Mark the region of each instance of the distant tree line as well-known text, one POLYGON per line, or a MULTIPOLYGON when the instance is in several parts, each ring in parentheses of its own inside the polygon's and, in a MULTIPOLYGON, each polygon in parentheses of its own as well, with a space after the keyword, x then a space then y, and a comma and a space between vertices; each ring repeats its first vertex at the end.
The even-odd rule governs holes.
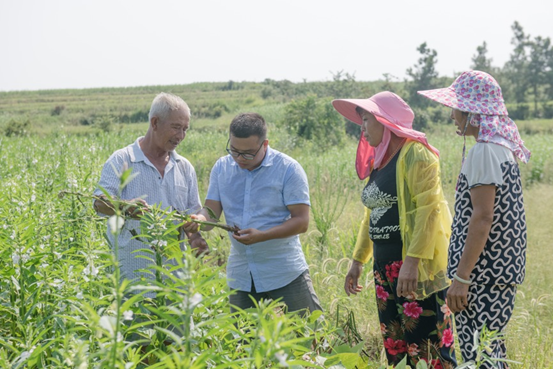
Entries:
MULTIPOLYGON (((276 95, 294 100, 287 105, 282 123, 299 136, 308 139, 333 136, 333 140, 325 140, 325 146, 342 141, 343 119, 331 109, 326 109, 331 98, 364 98, 383 90, 393 91, 407 100, 415 113, 414 128, 423 130, 431 123, 441 123, 449 121, 449 113, 441 107, 418 95, 417 91, 443 87, 451 84, 456 76, 440 76, 437 71, 438 53, 424 42, 417 49, 420 55, 415 65, 406 70, 408 78, 401 82, 390 74, 384 74, 384 82, 367 84, 355 81, 355 76, 342 71, 333 73, 332 81, 316 83, 304 83, 294 84, 288 81, 265 80, 262 95, 265 99, 276 95)), ((472 58, 472 63, 467 69, 479 70, 491 74, 500 83, 510 116, 514 119, 553 118, 553 49, 550 39, 539 36, 533 38, 525 33, 520 23, 516 22, 512 25, 513 36, 511 42, 514 48, 509 60, 502 68, 493 65, 493 61, 488 55, 487 43, 478 46, 472 58)), ((359 127, 350 122, 346 122, 346 134, 359 135, 359 127)))
MULTIPOLYGON (((472 58, 470 69, 479 70, 489 73, 496 78, 501 86, 505 100, 511 104, 509 111, 511 116, 515 119, 542 118, 553 118, 553 104, 549 101, 553 99, 553 46, 549 37, 545 38, 540 36, 532 37, 525 33, 521 25, 516 21, 512 26, 513 35, 511 42, 514 47, 509 59, 502 68, 493 65, 493 61, 488 55, 487 43, 485 41, 477 48, 476 53, 472 58), (531 107, 526 103, 531 101, 531 107)), ((421 56, 416 64, 406 71, 410 79, 405 81, 405 86, 409 97, 409 101, 414 107, 425 108, 428 103, 428 99, 423 99, 415 92, 419 90, 436 88, 444 85, 436 70, 437 59, 438 53, 423 43, 417 48, 421 56)))

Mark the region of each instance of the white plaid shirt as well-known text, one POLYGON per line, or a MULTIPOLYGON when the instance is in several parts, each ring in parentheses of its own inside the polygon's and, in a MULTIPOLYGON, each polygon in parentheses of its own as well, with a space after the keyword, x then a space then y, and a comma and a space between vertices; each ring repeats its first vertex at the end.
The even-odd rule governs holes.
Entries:
MULTIPOLYGON (((104 165, 98 189, 94 191, 94 195, 103 195, 100 187, 106 190, 112 196, 119 197, 118 192, 120 180, 116 172, 120 173, 127 168, 132 168, 132 173, 139 173, 122 191, 120 198, 124 200, 130 200, 136 198, 143 198, 149 205, 160 204, 162 209, 177 210, 182 212, 193 213, 197 212, 201 207, 195 170, 188 160, 174 152, 170 152, 170 158, 163 177, 155 167, 144 154, 138 142, 144 137, 140 137, 132 144, 113 153, 104 165)), ((141 252, 134 252, 140 249, 148 248, 149 246, 136 239, 132 238, 131 230, 133 229, 140 234, 140 221, 128 219, 125 224, 118 238, 119 253, 122 277, 132 280, 146 274, 137 272, 138 269, 146 269, 152 262, 137 256, 141 255, 151 257, 151 255, 141 252)), ((108 226, 108 237, 113 246, 115 240, 108 226)))

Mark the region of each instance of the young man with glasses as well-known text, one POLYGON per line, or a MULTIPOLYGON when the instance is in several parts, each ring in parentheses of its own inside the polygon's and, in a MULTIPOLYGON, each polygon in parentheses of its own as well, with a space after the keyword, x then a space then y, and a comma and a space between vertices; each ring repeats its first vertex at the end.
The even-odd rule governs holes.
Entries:
POLYGON ((289 311, 298 311, 302 314, 306 311, 322 310, 310 278, 308 268, 299 239, 299 234, 307 230, 309 222, 309 190, 306 174, 298 162, 292 158, 268 146, 266 123, 261 115, 254 113, 242 113, 232 120, 226 150, 230 154, 219 159, 211 171, 209 187, 204 208, 197 215, 210 219, 206 208, 210 208, 218 218, 224 211, 226 223, 238 226, 240 230, 231 235, 231 249, 227 266, 228 286, 236 292, 230 296, 231 311, 253 307, 252 297, 257 301, 264 299, 282 299, 289 311))

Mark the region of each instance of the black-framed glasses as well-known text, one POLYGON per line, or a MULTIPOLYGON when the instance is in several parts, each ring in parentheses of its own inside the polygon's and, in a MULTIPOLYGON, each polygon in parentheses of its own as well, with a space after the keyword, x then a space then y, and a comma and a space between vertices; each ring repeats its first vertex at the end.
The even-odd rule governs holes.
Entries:
POLYGON ((253 160, 257 154, 259 152, 265 141, 262 142, 260 146, 256 152, 252 154, 250 153, 243 153, 230 149, 229 150, 230 137, 228 141, 227 140, 226 150, 232 157, 237 158, 240 156, 247 160, 253 160))

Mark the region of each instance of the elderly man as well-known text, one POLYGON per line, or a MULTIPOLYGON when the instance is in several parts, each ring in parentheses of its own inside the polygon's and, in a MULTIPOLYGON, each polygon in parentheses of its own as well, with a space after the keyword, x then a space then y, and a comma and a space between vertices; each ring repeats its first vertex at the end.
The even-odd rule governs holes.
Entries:
MULTIPOLYGON (((189 213, 198 211, 201 207, 195 170, 188 160, 176 153, 175 149, 184 138, 189 127, 190 115, 189 107, 180 97, 165 93, 161 93, 154 98, 149 114, 149 127, 145 136, 139 138, 132 144, 113 153, 103 167, 99 186, 107 191, 112 198, 119 197, 123 200, 144 205, 159 204, 163 209, 185 211, 189 213), (130 167, 136 176, 119 194, 120 179, 118 174, 130 167)), ((146 276, 137 270, 147 269, 151 262, 138 256, 150 256, 146 253, 136 251, 150 246, 133 237, 132 231, 140 232, 140 222, 135 219, 128 219, 120 232, 118 239, 119 253, 122 276, 133 281, 146 276)), ((198 231, 197 224, 188 222, 183 225, 183 230, 188 236, 191 247, 206 252, 209 247, 198 231)), ((109 216, 114 214, 113 205, 99 188, 93 193, 104 198, 94 202, 95 211, 109 216)), ((136 215, 140 213, 140 206, 132 207, 125 212, 136 215)), ((112 233, 108 232, 112 245, 114 240, 112 233)))
MULTIPOLYGON (((268 144, 266 123, 260 115, 255 113, 247 113, 236 116, 231 123, 227 151, 229 155, 218 160, 211 172, 209 187, 205 203, 218 217, 224 212, 226 223, 236 225, 242 229, 232 234, 230 253, 227 268, 228 286, 236 291, 230 297, 231 309, 253 307, 252 297, 256 300, 281 298, 290 311, 322 310, 311 280, 298 235, 308 229, 310 201, 307 179, 302 166, 289 156, 270 148, 268 144)), ((207 210, 203 208, 198 217, 210 219, 207 210)))

